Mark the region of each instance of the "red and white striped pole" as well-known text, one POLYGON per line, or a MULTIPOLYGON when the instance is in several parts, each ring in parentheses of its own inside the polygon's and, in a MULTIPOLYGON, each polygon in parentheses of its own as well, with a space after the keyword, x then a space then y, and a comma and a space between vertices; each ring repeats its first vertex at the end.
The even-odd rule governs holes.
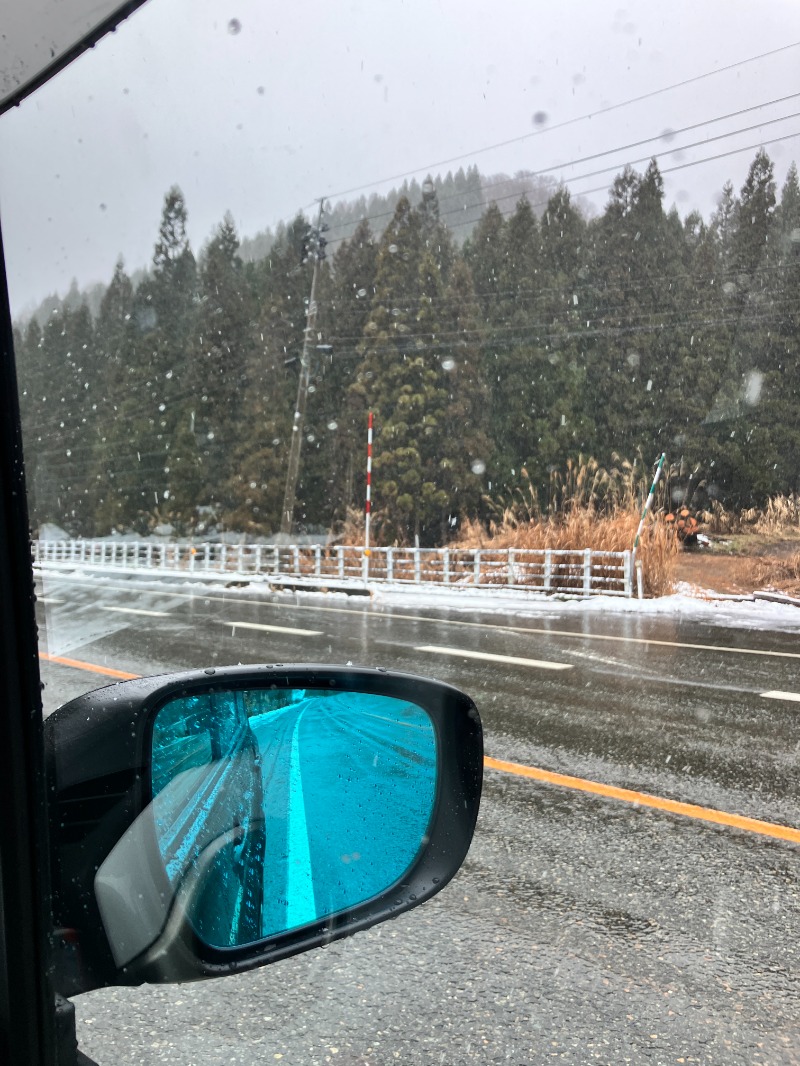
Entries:
POLYGON ((369 571, 370 539, 371 495, 372 452, 373 442, 373 414, 370 410, 368 418, 367 470, 366 483, 365 526, 365 542, 363 568, 363 576, 366 581, 369 571))

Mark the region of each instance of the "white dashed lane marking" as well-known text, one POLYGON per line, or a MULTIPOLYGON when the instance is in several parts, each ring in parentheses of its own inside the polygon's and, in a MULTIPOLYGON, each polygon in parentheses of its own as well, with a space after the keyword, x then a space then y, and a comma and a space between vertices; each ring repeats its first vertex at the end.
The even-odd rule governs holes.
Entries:
POLYGON ((250 629, 260 631, 280 633, 301 636, 319 636, 323 635, 322 631, 306 629, 286 627, 273 625, 231 620, 218 620, 220 624, 230 627, 233 629, 242 628, 250 629))
POLYGON ((110 612, 152 617, 168 617, 170 612, 164 611, 152 610, 106 605, 100 605, 100 609, 110 612))
POLYGON ((472 651, 457 648, 438 646, 417 646, 414 651, 465 658, 525 666, 536 668, 554 670, 568 670, 574 668, 570 664, 497 654, 472 651))
POLYGON ((775 690, 771 690, 759 694, 764 698, 794 702, 800 702, 800 693, 775 690))

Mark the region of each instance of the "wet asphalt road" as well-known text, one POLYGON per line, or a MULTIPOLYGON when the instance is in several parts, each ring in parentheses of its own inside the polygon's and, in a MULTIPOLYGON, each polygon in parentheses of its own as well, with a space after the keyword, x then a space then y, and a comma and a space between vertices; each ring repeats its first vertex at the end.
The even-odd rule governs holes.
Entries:
MULTIPOLYGON (((800 1063, 800 845, 488 770, 477 835, 465 866, 452 884, 425 907, 349 940, 246 975, 196 985, 98 991, 77 1000, 81 1046, 103 1066, 111 1064, 336 1063, 343 1064, 580 1063, 800 1063)), ((800 632, 760 632, 629 615, 576 615, 556 606, 526 618, 437 610, 371 608, 361 600, 253 599, 240 590, 193 591, 48 578, 46 648, 52 654, 137 673, 243 662, 348 661, 430 674, 468 690, 483 714, 487 755, 785 825, 800 826, 800 703, 761 696, 768 689, 800 694, 800 632), (559 671, 523 663, 464 658, 464 652, 550 662, 570 667, 559 671)), ((43 662, 46 710, 103 681, 102 676, 43 662)))

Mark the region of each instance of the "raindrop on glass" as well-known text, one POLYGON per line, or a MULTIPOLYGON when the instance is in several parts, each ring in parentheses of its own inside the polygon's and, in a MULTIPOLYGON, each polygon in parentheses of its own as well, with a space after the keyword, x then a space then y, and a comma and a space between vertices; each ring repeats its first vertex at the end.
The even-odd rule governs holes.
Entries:
POLYGON ((472 472, 476 475, 480 476, 485 472, 486 468, 486 464, 481 460, 477 459, 472 462, 471 467, 472 472))

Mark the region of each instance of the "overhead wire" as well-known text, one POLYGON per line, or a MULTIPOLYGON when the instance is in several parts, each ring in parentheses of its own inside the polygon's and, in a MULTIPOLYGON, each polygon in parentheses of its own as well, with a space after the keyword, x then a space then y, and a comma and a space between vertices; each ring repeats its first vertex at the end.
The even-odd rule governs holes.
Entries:
POLYGON ((604 115, 647 100, 755 62, 766 59, 800 46, 798 41, 726 65, 620 102, 615 103, 552 125, 451 157, 351 188, 326 194, 325 199, 333 199, 373 188, 443 166, 515 144, 604 115))
MULTIPOLYGON (((672 146, 667 150, 623 162, 619 161, 606 167, 578 175, 561 179, 560 186, 570 186, 576 182, 635 165, 692 148, 749 132, 764 125, 772 124, 800 116, 800 112, 749 127, 679 146, 672 146)), ((662 175, 668 174, 791 139, 800 136, 800 130, 785 135, 680 164, 659 169, 662 175)), ((518 189, 511 193, 491 199, 488 204, 468 206, 484 208, 510 200, 520 200, 526 194, 518 189)), ((393 210, 362 217, 350 225, 393 217, 393 210)), ((605 185, 576 190, 572 193, 577 197, 589 195, 593 193, 607 191, 609 186, 605 185)), ((440 219, 464 213, 465 207, 439 213, 440 219)), ((333 238, 327 243, 329 247, 351 239, 352 235, 333 238)), ((451 224, 450 228, 457 229, 462 225, 474 225, 476 220, 470 219, 460 223, 451 224)), ((549 203, 549 199, 532 203, 532 207, 544 207, 549 203)), ((535 178, 544 172, 538 171, 525 175, 528 180, 535 178)))

